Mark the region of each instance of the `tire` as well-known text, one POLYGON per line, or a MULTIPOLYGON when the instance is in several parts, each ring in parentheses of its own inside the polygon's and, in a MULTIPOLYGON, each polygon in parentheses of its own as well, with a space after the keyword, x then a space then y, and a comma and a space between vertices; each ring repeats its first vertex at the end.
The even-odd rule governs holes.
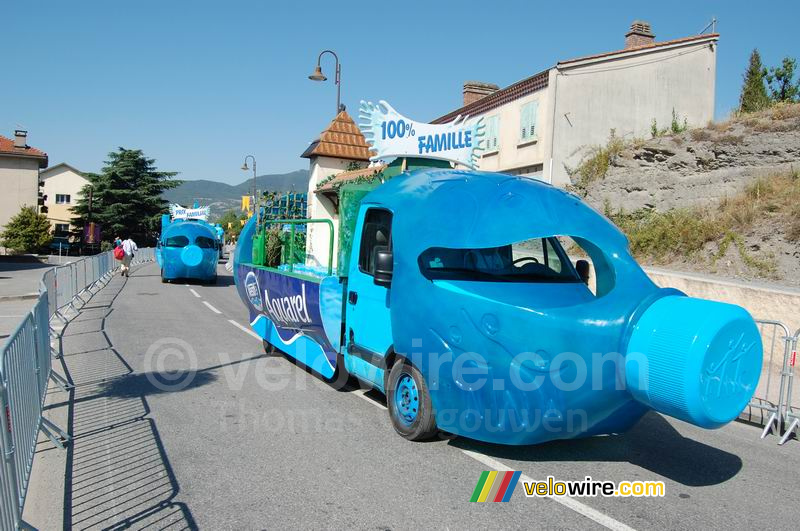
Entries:
POLYGON ((432 404, 427 385, 423 376, 415 367, 403 359, 399 359, 391 368, 387 381, 387 405, 390 417, 395 431, 403 437, 411 441, 421 441, 433 438, 438 432, 435 421, 432 404))

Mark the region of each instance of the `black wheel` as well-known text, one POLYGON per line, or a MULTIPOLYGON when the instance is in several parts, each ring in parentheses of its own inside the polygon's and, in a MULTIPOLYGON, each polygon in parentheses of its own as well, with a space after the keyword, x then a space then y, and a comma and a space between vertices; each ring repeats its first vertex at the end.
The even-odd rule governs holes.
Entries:
POLYGON ((167 279, 163 276, 163 270, 161 270, 161 283, 167 283, 167 279))
POLYGON ((412 441, 420 441, 430 439, 436 435, 437 431, 430 395, 424 377, 416 368, 405 360, 400 359, 392 367, 387 380, 387 404, 391 421, 396 431, 405 438, 412 441))

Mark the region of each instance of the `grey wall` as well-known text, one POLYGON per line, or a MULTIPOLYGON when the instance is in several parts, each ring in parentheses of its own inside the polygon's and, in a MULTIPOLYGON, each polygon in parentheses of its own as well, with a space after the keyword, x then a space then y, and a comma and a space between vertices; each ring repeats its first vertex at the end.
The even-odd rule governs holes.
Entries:
POLYGON ((576 167, 589 146, 603 144, 613 128, 618 136, 630 139, 636 137, 649 138, 653 117, 657 120, 659 128, 670 127, 673 107, 682 122, 685 116, 690 127, 704 125, 713 120, 716 58, 716 39, 711 38, 683 44, 661 47, 610 60, 595 60, 562 65, 551 81, 551 88, 555 86, 555 99, 552 183, 563 186, 570 181, 563 164, 576 167))

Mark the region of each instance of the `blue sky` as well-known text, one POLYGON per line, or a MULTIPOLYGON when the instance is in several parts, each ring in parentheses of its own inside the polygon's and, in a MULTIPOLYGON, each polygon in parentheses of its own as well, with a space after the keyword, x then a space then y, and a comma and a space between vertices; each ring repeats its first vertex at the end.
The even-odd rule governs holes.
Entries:
MULTIPOLYGON (((626 31, 632 19, 649 20, 658 41, 697 34, 715 15, 719 20, 716 115, 723 119, 736 104, 749 52, 758 46, 766 65, 777 64, 784 55, 800 58, 797 23, 800 18, 800 1, 772 2, 761 7, 739 0, 650 2, 634 1, 583 2, 459 1, 362 2, 305 0, 292 2, 112 1, 39 2, 6 2, 0 21, 0 36, 4 49, 0 81, 0 133, 9 137, 18 126, 29 130, 29 143, 48 152, 51 164, 66 161, 85 171, 98 171, 107 153, 118 146, 143 149, 162 169, 182 172, 180 178, 241 182, 248 176, 239 169, 246 154, 256 155, 260 173, 288 172, 308 165, 299 155, 333 117, 336 90, 331 81, 319 84, 308 80, 319 52, 328 47, 338 52, 342 65, 342 99, 354 116, 360 99, 386 99, 404 114, 427 121, 460 106, 462 81, 475 79, 507 85, 570 57, 621 49, 626 31)), ((333 61, 326 56, 322 67, 332 81, 333 61)))

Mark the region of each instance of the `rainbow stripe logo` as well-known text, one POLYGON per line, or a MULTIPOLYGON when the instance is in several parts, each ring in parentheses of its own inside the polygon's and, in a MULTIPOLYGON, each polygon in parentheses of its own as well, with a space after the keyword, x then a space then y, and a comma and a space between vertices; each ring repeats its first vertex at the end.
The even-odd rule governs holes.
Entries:
POLYGON ((508 502, 511 498, 518 482, 521 472, 517 471, 497 472, 499 471, 484 471, 481 475, 470 499, 470 502, 508 502))

